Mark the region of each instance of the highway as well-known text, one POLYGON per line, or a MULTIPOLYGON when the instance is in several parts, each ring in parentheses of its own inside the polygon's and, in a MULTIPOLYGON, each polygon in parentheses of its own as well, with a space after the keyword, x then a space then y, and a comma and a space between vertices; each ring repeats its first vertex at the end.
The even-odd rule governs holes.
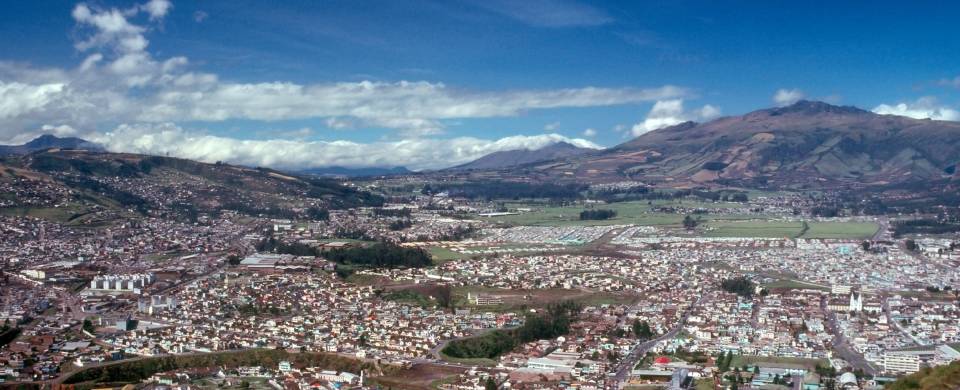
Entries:
POLYGON ((648 351, 661 341, 673 338, 682 330, 683 325, 689 316, 692 308, 700 305, 703 300, 702 295, 695 303, 686 309, 676 326, 666 333, 656 338, 644 342, 636 346, 625 356, 620 361, 617 366, 617 370, 611 380, 616 384, 616 388, 620 389, 624 387, 630 372, 648 351))

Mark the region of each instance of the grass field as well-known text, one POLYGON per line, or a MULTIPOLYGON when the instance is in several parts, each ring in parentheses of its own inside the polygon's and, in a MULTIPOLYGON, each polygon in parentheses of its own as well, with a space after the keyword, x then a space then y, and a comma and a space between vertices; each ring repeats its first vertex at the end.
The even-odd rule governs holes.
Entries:
POLYGON ((783 221, 747 220, 749 221, 707 221, 705 235, 709 237, 745 237, 792 238, 801 234, 803 227, 803 222, 783 221))
MULTIPOLYGON (((581 206, 547 207, 518 203, 507 204, 507 208, 529 207, 537 210, 533 212, 489 218, 493 221, 511 225, 542 226, 587 226, 631 224, 656 226, 661 225, 679 225, 684 216, 678 214, 655 212, 651 208, 677 206, 675 207, 724 208, 743 206, 736 203, 715 203, 667 201, 653 201, 652 205, 645 201, 611 203, 602 205, 596 205, 595 209, 609 209, 617 212, 617 217, 606 220, 579 220, 579 213, 587 208, 581 206)), ((736 218, 736 216, 724 216, 724 218, 736 218)))
POLYGON ((796 221, 752 220, 745 221, 727 220, 712 220, 705 223, 707 228, 705 235, 711 237, 756 237, 779 238, 809 238, 832 239, 866 239, 872 237, 879 227, 875 224, 870 222, 806 222, 806 230, 804 230, 804 222, 796 221))
POLYGON ((467 255, 461 254, 453 251, 446 248, 436 246, 432 246, 427 248, 427 250, 431 256, 433 260, 434 264, 440 264, 448 261, 460 259, 468 257, 467 255))
POLYGON ((809 229, 800 238, 819 238, 828 239, 832 238, 839 239, 865 239, 873 236, 879 228, 877 224, 870 222, 808 222, 809 229))

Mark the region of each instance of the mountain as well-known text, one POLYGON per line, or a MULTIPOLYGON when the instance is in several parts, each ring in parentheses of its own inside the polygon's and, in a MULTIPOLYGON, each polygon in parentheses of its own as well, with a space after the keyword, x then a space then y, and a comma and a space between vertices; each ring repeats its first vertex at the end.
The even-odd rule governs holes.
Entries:
POLYGON ((86 224, 122 220, 122 216, 134 214, 194 219, 203 214, 216 214, 226 211, 249 215, 279 218, 294 218, 304 216, 320 216, 324 209, 333 209, 383 205, 383 199, 376 195, 347 186, 330 179, 282 172, 266 168, 252 168, 219 163, 211 164, 176 158, 120 153, 94 152, 83 150, 48 149, 28 154, 0 157, 0 186, 19 188, 18 196, 8 200, 5 211, 41 215, 57 215, 65 222, 86 224))
POLYGON ((48 149, 84 149, 98 151, 103 150, 101 146, 79 138, 71 137, 63 137, 63 138, 47 134, 49 135, 42 135, 22 145, 0 145, 0 155, 21 155, 48 149))
POLYGON ((579 156, 594 151, 594 149, 584 148, 578 147, 566 142, 559 142, 534 150, 525 149, 496 152, 489 154, 471 162, 450 168, 454 170, 475 170, 507 168, 558 159, 562 159, 574 156, 579 156))
POLYGON ((537 175, 555 178, 573 178, 586 182, 607 182, 627 179, 680 186, 738 185, 748 187, 785 188, 821 188, 843 186, 887 185, 945 179, 958 179, 957 166, 960 161, 960 123, 918 119, 889 115, 881 115, 857 108, 810 101, 801 101, 789 106, 759 110, 740 116, 723 117, 703 124, 688 122, 650 132, 607 150, 537 167, 537 175))
POLYGON ((404 167, 379 167, 357 168, 352 168, 334 166, 330 167, 313 168, 301 170, 300 173, 320 176, 341 177, 363 177, 384 176, 409 174, 413 172, 404 167))

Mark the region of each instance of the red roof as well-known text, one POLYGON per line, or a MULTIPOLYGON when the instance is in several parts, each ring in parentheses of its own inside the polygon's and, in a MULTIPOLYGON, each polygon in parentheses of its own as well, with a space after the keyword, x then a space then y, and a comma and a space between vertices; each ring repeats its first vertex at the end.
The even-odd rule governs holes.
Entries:
POLYGON ((654 361, 654 363, 659 364, 667 364, 671 362, 671 360, 669 357, 663 356, 659 356, 661 357, 657 357, 654 361))

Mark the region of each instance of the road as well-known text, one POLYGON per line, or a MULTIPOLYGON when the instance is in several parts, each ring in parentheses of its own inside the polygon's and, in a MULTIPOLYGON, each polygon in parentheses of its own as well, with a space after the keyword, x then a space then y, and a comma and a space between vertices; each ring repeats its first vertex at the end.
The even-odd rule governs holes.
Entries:
POLYGON ((639 360, 652 348, 661 341, 673 338, 682 330, 683 325, 691 313, 691 309, 700 305, 703 300, 702 295, 694 304, 687 308, 681 317, 676 326, 666 333, 660 336, 637 345, 624 357, 620 361, 617 366, 617 370, 611 380, 616 384, 616 388, 622 388, 625 386, 629 373, 636 365, 639 360))
POLYGON ((835 313, 826 307, 826 299, 821 302, 822 310, 827 313, 828 323, 834 336, 831 342, 834 350, 840 357, 848 362, 852 367, 860 369, 866 373, 875 376, 880 371, 869 362, 859 353, 849 346, 839 326, 835 313))

